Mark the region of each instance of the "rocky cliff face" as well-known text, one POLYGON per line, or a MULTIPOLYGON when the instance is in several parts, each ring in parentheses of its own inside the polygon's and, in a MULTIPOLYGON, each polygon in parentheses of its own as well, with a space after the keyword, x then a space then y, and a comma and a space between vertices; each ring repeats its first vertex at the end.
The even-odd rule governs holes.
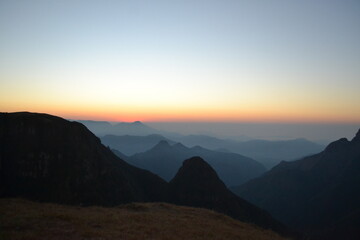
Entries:
POLYGON ((92 134, 85 126, 76 122, 70 122, 60 118, 44 114, 34 114, 33 113, 0 113, 0 197, 20 196, 40 200, 64 203, 113 205, 124 202, 139 201, 154 201, 164 198, 166 184, 163 180, 149 172, 134 167, 117 158, 112 152, 101 144, 99 139, 92 134))

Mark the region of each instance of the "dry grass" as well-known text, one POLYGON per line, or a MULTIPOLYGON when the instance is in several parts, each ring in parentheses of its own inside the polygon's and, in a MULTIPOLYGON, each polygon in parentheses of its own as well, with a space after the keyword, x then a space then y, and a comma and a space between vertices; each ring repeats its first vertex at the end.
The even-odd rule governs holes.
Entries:
POLYGON ((208 210, 202 209, 178 206, 164 203, 133 203, 113 208, 93 207, 78 207, 44 203, 40 203, 17 199, 0 199, 0 240, 16 240, 24 239, 29 240, 56 239, 63 240, 82 239, 103 240, 107 239, 140 240, 175 240, 182 239, 207 240, 218 239, 270 240, 285 239, 271 231, 262 229, 252 225, 243 223, 226 216, 208 210))

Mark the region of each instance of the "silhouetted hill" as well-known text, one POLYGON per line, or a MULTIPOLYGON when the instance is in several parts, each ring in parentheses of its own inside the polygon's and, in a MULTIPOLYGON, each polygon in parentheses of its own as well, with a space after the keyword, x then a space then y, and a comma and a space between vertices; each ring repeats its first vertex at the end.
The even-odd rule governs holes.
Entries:
POLYGON ((283 162, 262 176, 234 189, 238 194, 256 205, 269 211, 273 216, 286 223, 298 229, 306 232, 316 239, 339 239, 340 234, 342 239, 359 239, 360 233, 359 214, 360 204, 360 129, 352 141, 343 138, 328 145, 324 151, 318 154, 304 158, 300 160, 292 162, 283 162))
POLYGON ((269 214, 237 196, 227 189, 224 183, 220 179, 213 168, 200 157, 194 157, 184 161, 182 166, 179 170, 174 178, 170 181, 169 186, 171 199, 169 200, 176 204, 199 207, 202 207, 215 210, 226 214, 242 221, 254 223, 262 227, 273 229, 279 232, 285 233, 287 230, 284 226, 272 218, 269 214))
POLYGON ((147 152, 136 154, 126 159, 130 163, 138 167, 146 169, 160 176, 168 181, 173 177, 181 165, 183 160, 195 156, 199 156, 203 158, 216 170, 220 177, 228 186, 232 186, 240 184, 250 179, 258 176, 265 172, 266 168, 254 160, 238 154, 232 153, 220 152, 208 150, 199 146, 191 148, 188 148, 179 143, 172 145, 165 141, 160 141, 156 146, 147 152))
POLYGON ((117 150, 128 156, 130 156, 134 154, 144 152, 149 150, 152 148, 161 141, 163 140, 167 141, 172 144, 176 143, 160 135, 156 134, 151 134, 153 135, 143 136, 134 136, 126 135, 122 136, 108 135, 101 137, 101 141, 104 145, 117 150))
MULTIPOLYGON (((255 140, 241 142, 227 139, 221 139, 204 135, 191 135, 185 136, 167 133, 155 130, 144 131, 142 134, 137 134, 137 136, 125 135, 126 131, 116 131, 112 128, 107 132, 112 132, 112 134, 120 133, 117 135, 108 135, 101 138, 103 144, 119 151, 129 156, 147 151, 156 145, 159 141, 163 140, 167 141, 171 144, 178 142, 183 144, 188 147, 200 146, 211 150, 225 152, 231 152, 243 155, 248 156, 263 164, 268 170, 284 160, 295 160, 322 151, 324 146, 311 142, 305 139, 299 139, 279 141, 255 140), (168 137, 158 134, 153 134, 144 136, 146 132, 150 132, 154 132, 163 134, 167 134, 168 137)), ((105 126, 106 122, 95 122, 105 126)), ((107 125, 112 126, 108 122, 107 125)))
POLYGON ((92 134, 86 127, 79 123, 67 121, 58 117, 45 114, 23 113, 0 113, 0 197, 24 197, 38 200, 74 204, 95 204, 110 205, 134 201, 152 201, 164 199, 165 194, 166 182, 149 172, 132 166, 116 157, 110 150, 102 145, 99 139, 92 134))
POLYGON ((238 141, 227 139, 221 139, 204 135, 190 135, 186 136, 179 136, 171 139, 181 143, 189 147, 200 146, 213 150, 222 149, 250 157, 261 163, 269 169, 284 160, 296 160, 303 157, 320 152, 324 149, 324 146, 312 142, 305 139, 300 139, 277 141, 260 140, 238 141))
POLYGON ((76 122, 79 122, 83 124, 92 132, 96 135, 98 136, 113 135, 127 135, 140 136, 144 136, 152 134, 157 134, 161 132, 148 126, 139 121, 132 122, 130 123, 126 122, 122 122, 114 124, 110 124, 109 122, 99 121, 80 120, 76 122))
MULTIPOLYGON (((197 184, 191 174, 186 181, 187 174, 181 174, 170 184, 148 171, 133 167, 117 157, 106 147, 101 144, 99 139, 80 123, 72 122, 51 115, 22 112, 20 113, 0 113, 0 198, 19 197, 42 201, 80 205, 103 205, 108 206, 129 202, 164 201, 181 202, 183 198, 173 194, 180 194, 188 188, 191 193, 197 184), (188 187, 181 183, 187 181, 188 187), (181 186, 181 192, 177 186, 181 186)), ((247 203, 228 191, 211 168, 206 167, 205 176, 211 171, 214 181, 207 181, 207 187, 196 196, 202 197, 194 202, 188 202, 185 204, 207 207, 264 227, 269 227, 279 232, 283 232, 283 228, 266 213, 247 203), (213 190, 216 197, 209 202, 208 198, 213 190), (229 199, 237 199, 234 204, 229 199)), ((179 143, 171 147, 167 142, 163 141, 152 149, 156 151, 175 148, 180 152, 188 149, 179 143)), ((202 172, 203 167, 208 165, 201 164, 198 172, 202 172)))

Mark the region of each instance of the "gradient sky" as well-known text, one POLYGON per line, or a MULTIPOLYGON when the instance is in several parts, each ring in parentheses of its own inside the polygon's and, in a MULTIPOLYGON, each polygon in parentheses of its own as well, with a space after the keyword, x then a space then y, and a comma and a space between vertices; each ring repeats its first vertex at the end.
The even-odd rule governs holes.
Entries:
POLYGON ((127 1, 27 0, 0 0, 0 111, 22 111, 45 112, 73 119, 99 119, 113 121, 163 121, 280 122, 319 122, 360 123, 360 1, 356 0, 306 0, 302 1, 288 0, 242 0, 141 1, 131 0, 127 1))

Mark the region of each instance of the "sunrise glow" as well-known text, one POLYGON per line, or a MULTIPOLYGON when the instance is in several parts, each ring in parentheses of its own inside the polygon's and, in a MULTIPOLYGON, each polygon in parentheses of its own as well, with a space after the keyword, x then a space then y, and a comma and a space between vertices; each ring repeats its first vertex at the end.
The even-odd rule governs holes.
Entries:
POLYGON ((313 122, 360 123, 360 6, 357 2, 353 5, 334 1, 299 2, 267 1, 258 6, 249 1, 187 1, 183 2, 159 1, 121 1, 110 4, 99 1, 23 1, 1 1, 0 6, 0 27, 2 34, 0 41, 0 110, 4 112, 27 111, 49 113, 71 119, 86 119, 116 121, 150 121, 259 122, 313 122))

